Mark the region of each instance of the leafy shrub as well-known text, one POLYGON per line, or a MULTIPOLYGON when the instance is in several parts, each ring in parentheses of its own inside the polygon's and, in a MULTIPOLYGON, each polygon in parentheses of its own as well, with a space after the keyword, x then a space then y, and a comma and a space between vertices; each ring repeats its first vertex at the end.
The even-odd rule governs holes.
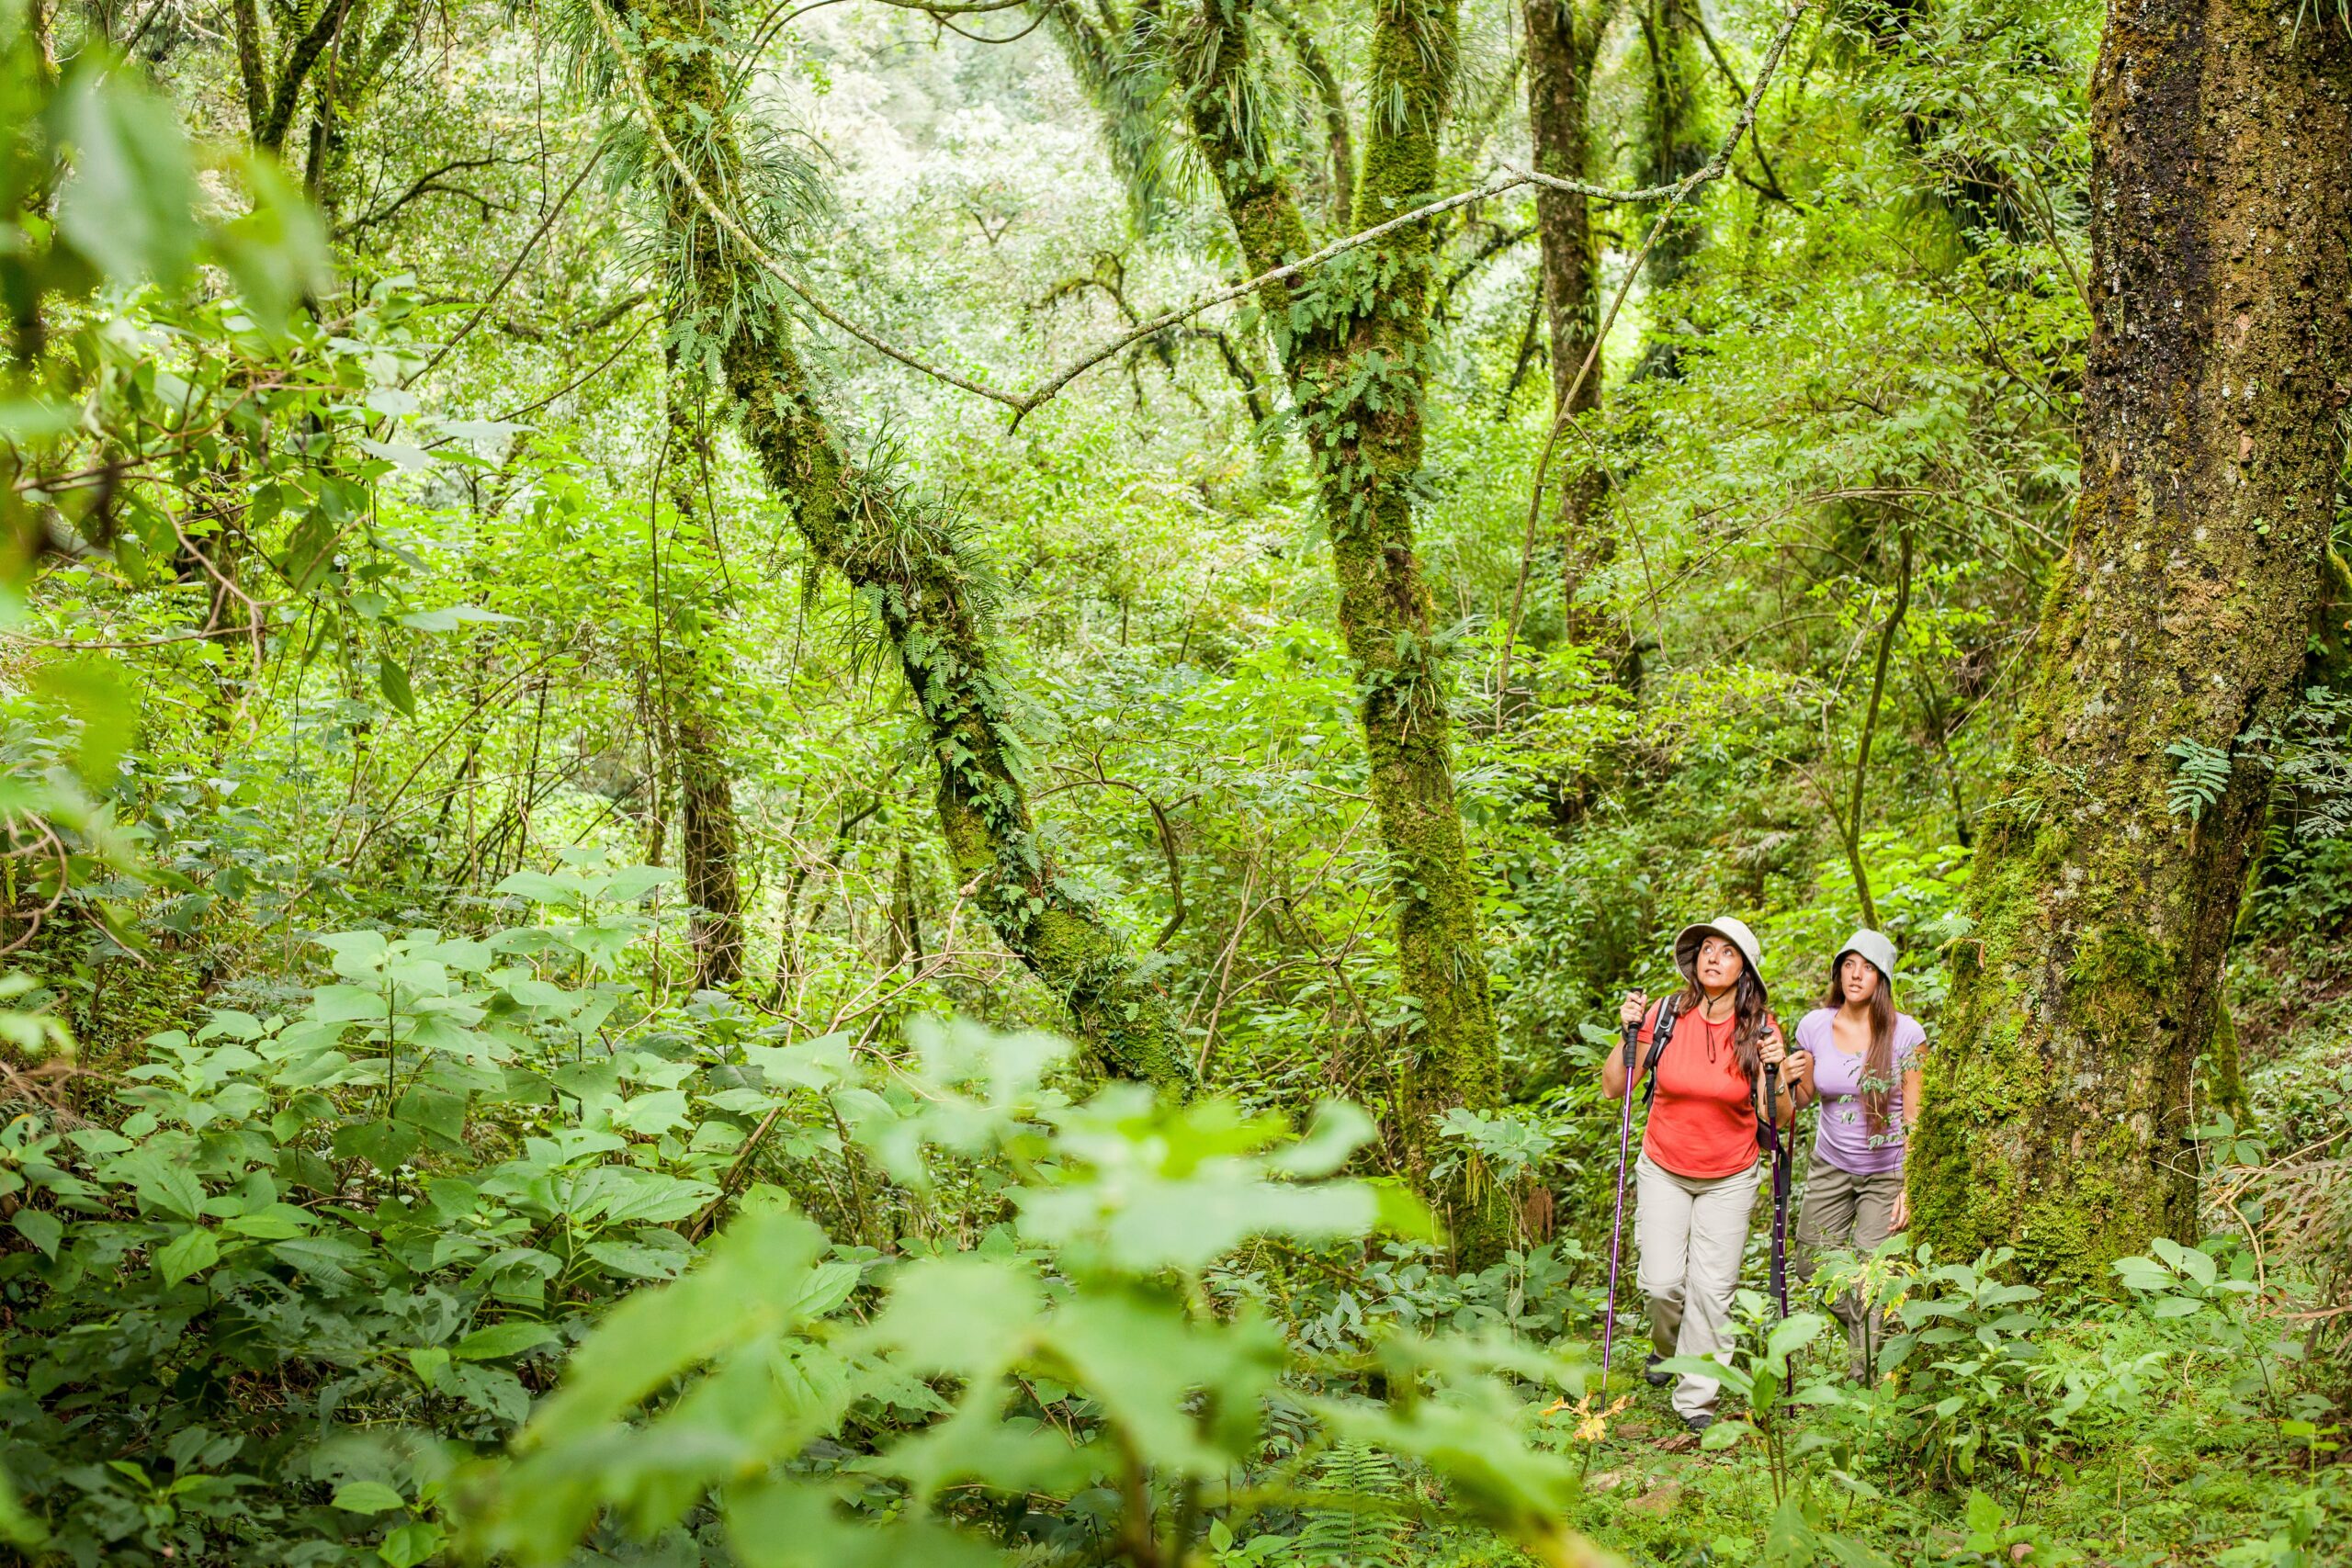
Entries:
POLYGON ((919 1091, 856 1132, 892 1178, 920 1190, 936 1160, 986 1156, 1012 1172, 1012 1223, 970 1250, 891 1268, 869 1310, 854 1300, 860 1271, 828 1256, 822 1233, 772 1195, 760 1195, 688 1275, 628 1300, 574 1354, 563 1382, 516 1439, 517 1457, 473 1477, 474 1543, 527 1562, 562 1562, 575 1540, 658 1540, 679 1551, 715 1534, 745 1561, 779 1564, 997 1562, 999 1548, 1039 1539, 1133 1563, 1172 1562, 1280 1509, 1301 1509, 1296 1551, 1350 1532, 1375 1546, 1396 1529, 1373 1521, 1396 1465, 1425 1466, 1459 1512, 1547 1562, 1570 1562, 1582 1549, 1564 1524, 1576 1474, 1566 1461, 1530 1445, 1524 1384, 1579 1389, 1581 1367, 1508 1339, 1397 1334, 1356 1358, 1306 1356, 1249 1297, 1215 1291, 1211 1265, 1255 1237, 1305 1247, 1425 1223, 1394 1189, 1331 1177, 1372 1131, 1361 1111, 1329 1107, 1299 1143, 1218 1099, 1161 1106, 1139 1085, 1114 1085, 1076 1105, 1044 1083, 1060 1044, 963 1029, 924 1032, 907 1080, 919 1091), (1293 1442, 1269 1418, 1278 1402, 1306 1413, 1312 1437, 1293 1442))

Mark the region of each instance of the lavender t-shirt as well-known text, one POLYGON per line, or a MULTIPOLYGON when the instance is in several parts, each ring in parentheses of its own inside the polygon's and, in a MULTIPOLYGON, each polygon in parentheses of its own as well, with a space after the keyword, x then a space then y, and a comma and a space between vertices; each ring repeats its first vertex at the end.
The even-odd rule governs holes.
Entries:
POLYGON ((1862 1098, 1865 1055, 1845 1053, 1835 1045, 1832 1023, 1836 1010, 1822 1007, 1808 1013, 1798 1025, 1796 1044, 1815 1056, 1814 1079, 1820 1103, 1815 1150, 1824 1160, 1851 1174, 1866 1176, 1899 1170, 1905 1156, 1902 1115, 1902 1077, 1928 1048, 1924 1030, 1912 1016, 1897 1013, 1894 1029, 1894 1066, 1883 1134, 1872 1139, 1862 1098))

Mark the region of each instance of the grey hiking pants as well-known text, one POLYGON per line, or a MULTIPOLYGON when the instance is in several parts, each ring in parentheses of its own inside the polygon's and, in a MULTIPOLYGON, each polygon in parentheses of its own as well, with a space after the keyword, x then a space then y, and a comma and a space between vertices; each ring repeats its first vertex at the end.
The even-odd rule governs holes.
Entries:
MULTIPOLYGON (((1902 1169, 1865 1176, 1850 1173, 1823 1158, 1817 1149, 1810 1157, 1796 1229, 1793 1266, 1798 1281, 1809 1284, 1825 1253, 1843 1250, 1866 1258, 1889 1236, 1894 1202, 1905 1188, 1902 1169)), ((1849 1290, 1829 1304, 1848 1330, 1850 1371, 1860 1378, 1873 1375, 1864 1346, 1878 1347, 1883 1340, 1881 1314, 1865 1311, 1858 1292, 1849 1290)))
MULTIPOLYGON (((1713 1179, 1687 1179, 1658 1167, 1645 1155, 1637 1164, 1637 1282, 1647 1302, 1653 1348, 1659 1356, 1701 1356, 1724 1348, 1731 1341, 1729 1313, 1759 1185, 1755 1168, 1713 1179)), ((1719 1387, 1718 1380, 1685 1374, 1679 1378, 1671 1402, 1684 1417, 1713 1414, 1719 1387)))

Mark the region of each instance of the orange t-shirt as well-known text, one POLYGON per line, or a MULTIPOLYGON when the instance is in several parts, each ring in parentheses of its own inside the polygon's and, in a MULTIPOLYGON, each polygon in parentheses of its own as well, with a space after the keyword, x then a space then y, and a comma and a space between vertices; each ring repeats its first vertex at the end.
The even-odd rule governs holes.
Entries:
MULTIPOLYGON (((1677 1018, 1672 1035, 1657 1062, 1656 1090, 1645 1134, 1644 1154, 1663 1169, 1693 1179, 1713 1179, 1752 1168, 1758 1156, 1754 1091, 1732 1045, 1733 1020, 1711 1025, 1694 1010, 1677 1018)), ((1645 1060, 1662 1002, 1653 1008, 1638 1036, 1645 1060)))

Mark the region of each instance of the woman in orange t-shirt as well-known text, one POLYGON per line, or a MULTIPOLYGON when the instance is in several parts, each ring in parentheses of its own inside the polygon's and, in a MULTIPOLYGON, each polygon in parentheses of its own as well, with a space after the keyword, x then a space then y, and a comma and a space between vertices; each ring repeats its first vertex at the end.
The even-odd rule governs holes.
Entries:
MULTIPOLYGON (((1758 1188, 1760 1118, 1786 1126, 1794 1117, 1786 1080, 1770 1108, 1763 1103, 1764 1068, 1785 1064, 1784 1078, 1804 1079, 1810 1059, 1788 1054, 1759 975, 1760 945, 1744 922, 1726 918, 1684 928, 1675 942, 1676 963, 1687 984, 1674 1003, 1673 1031, 1656 1061, 1656 1078, 1636 1176, 1637 1280, 1647 1301, 1653 1348, 1647 1376, 1662 1387, 1669 1376, 1654 1369, 1666 1356, 1704 1356, 1727 1345, 1729 1314, 1758 1188)), ((1685 1373, 1673 1394, 1674 1408, 1694 1433, 1713 1424, 1718 1380, 1685 1373)), ((1637 1062, 1646 1065, 1661 1008, 1634 991, 1622 1004, 1623 1022, 1639 1026, 1637 1062)), ((1633 1090, 1640 1074, 1630 1074, 1621 1053, 1611 1050, 1603 1067, 1603 1091, 1612 1100, 1633 1090)))

